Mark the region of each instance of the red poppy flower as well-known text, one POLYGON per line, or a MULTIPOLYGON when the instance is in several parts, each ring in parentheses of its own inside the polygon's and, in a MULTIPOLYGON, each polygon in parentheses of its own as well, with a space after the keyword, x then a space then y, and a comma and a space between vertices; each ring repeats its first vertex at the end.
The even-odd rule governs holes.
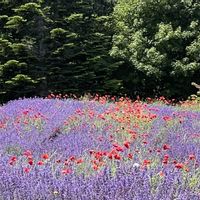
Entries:
POLYGON ((167 154, 165 154, 164 157, 164 159, 169 159, 169 155, 167 154))
POLYGON ((68 166, 69 165, 69 161, 67 160, 65 160, 64 163, 65 166, 68 166))
POLYGON ((30 160, 28 161, 29 165, 33 165, 33 160, 30 160))
POLYGON ((185 165, 181 163, 177 163, 176 165, 175 163, 175 167, 178 169, 182 169, 184 166, 185 165))
POLYGON ((112 153, 108 153, 108 155, 107 155, 109 159, 112 159, 113 157, 112 153))
POLYGON ((96 151, 92 150, 89 150, 90 155, 94 153, 96 151))
POLYGON ((117 154, 115 156, 114 154, 114 158, 117 160, 120 160, 121 158, 121 156, 117 154))
POLYGON ((27 110, 22 112, 24 113, 22 114, 27 115, 29 111, 27 110))
POLYGON ((97 138, 99 141, 103 141, 103 137, 101 136, 97 138))
POLYGON ((133 155, 130 153, 129 152, 128 157, 129 159, 133 159, 133 155))
POLYGON ((31 160, 33 159, 32 155, 27 156, 28 159, 31 160))
POLYGON ((170 148, 171 147, 167 144, 164 144, 163 146, 163 150, 169 150, 170 148))
POLYGON ((115 148, 117 150, 115 151, 119 151, 123 152, 123 148, 119 146, 115 148))
POLYGON ((81 158, 77 160, 76 163, 78 164, 83 163, 83 159, 81 158))
POLYGON ((164 155, 164 157, 162 163, 164 164, 168 164, 169 155, 168 154, 164 155))
POLYGON ((160 171, 159 174, 162 178, 165 174, 163 173, 165 172, 160 171))
POLYGON ((168 121, 172 119, 170 116, 165 116, 162 118, 166 121, 168 121))
POLYGON ((61 173, 66 175, 71 173, 73 171, 70 169, 64 169, 61 171, 63 172, 61 173))
POLYGON ((99 169, 98 165, 94 164, 93 167, 93 169, 97 171, 99 169))
POLYGON ((47 154, 43 154, 42 153, 41 158, 46 159, 50 158, 49 157, 49 155, 47 154))
POLYGON ((25 169, 24 167, 24 172, 27 173, 29 173, 31 169, 27 167, 25 169))
POLYGON ((144 166, 146 166, 150 164, 152 162, 149 160, 144 160, 143 163, 144 166))
POLYGON ((159 153, 162 151, 159 149, 155 150, 159 153))
POLYGON ((69 159, 72 161, 76 160, 75 159, 75 156, 71 156, 69 159))
POLYGON ((37 163, 39 166, 44 165, 44 162, 42 161, 38 161, 38 163, 37 163))
POLYGON ((14 165, 16 163, 13 161, 9 161, 9 162, 10 165, 14 165))
POLYGON ((190 154, 189 157, 190 160, 195 160, 196 158, 194 154, 190 154))
POLYGON ((9 159, 14 162, 18 159, 16 158, 18 157, 14 156, 9 159))
POLYGON ((126 141, 125 143, 124 141, 124 145, 128 150, 130 147, 130 142, 126 141))
POLYGON ((175 160, 172 162, 175 164, 177 164, 177 161, 175 160))
POLYGON ((164 159, 163 159, 162 163, 164 164, 168 164, 168 160, 164 159))
POLYGON ((29 157, 27 156, 32 156, 32 152, 30 150, 26 150, 23 154, 23 155, 29 157))
POLYGON ((95 154, 95 158, 98 160, 101 160, 103 155, 103 153, 102 152, 98 152, 95 154))
POLYGON ((115 143, 114 142, 113 147, 118 147, 119 145, 115 143))
POLYGON ((188 172, 191 170, 187 167, 185 167, 185 171, 188 172))
POLYGON ((106 156, 107 154, 106 150, 105 152, 104 150, 103 155, 106 156))

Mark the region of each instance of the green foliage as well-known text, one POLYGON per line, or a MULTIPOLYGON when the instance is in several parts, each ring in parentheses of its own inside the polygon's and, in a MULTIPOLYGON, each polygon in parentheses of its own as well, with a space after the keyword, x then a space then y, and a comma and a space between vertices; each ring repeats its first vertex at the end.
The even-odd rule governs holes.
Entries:
POLYGON ((29 1, 25 0, 19 1, 8 1, 0 1, 0 85, 1 101, 5 101, 22 96, 46 96, 49 92, 58 93, 102 93, 136 95, 147 96, 164 95, 170 97, 186 97, 194 91, 190 84, 192 81, 199 82, 200 66, 200 6, 198 1, 193 0, 120 0, 116 1, 106 0, 76 0, 72 1, 58 0, 53 1, 45 0, 29 1))
POLYGON ((77 0, 72 3, 65 2, 57 3, 56 1, 51 3, 51 8, 52 18, 54 21, 52 28, 50 31, 51 35, 51 60, 54 60, 50 63, 49 69, 48 84, 50 91, 54 92, 65 93, 73 92, 74 93, 98 92, 113 91, 118 91, 121 87, 117 84, 121 81, 118 81, 116 85, 116 80, 112 80, 113 71, 118 67, 118 63, 114 63, 114 60, 110 57, 109 52, 111 45, 112 33, 107 28, 107 24, 110 20, 108 9, 109 7, 103 11, 101 5, 106 4, 106 1, 99 2, 87 1, 81 1, 77 0), (110 80, 109 86, 105 86, 109 83, 110 80))
POLYGON ((199 53, 200 39, 199 41, 200 33, 200 4, 195 1, 190 0, 184 1, 180 0, 176 1, 170 0, 162 0, 158 1, 150 0, 119 0, 115 7, 113 15, 115 22, 115 33, 113 37, 113 46, 111 51, 111 55, 121 59, 127 60, 133 69, 133 71, 141 71, 144 75, 144 79, 150 79, 153 88, 149 87, 149 83, 145 83, 146 88, 152 91, 154 89, 159 85, 160 87, 158 91, 168 96, 179 95, 183 96, 183 92, 190 93, 191 88, 189 83, 200 71, 199 53), (186 88, 180 87, 184 81, 186 88))
POLYGON ((25 22, 27 21, 22 18, 24 17, 18 16, 11 16, 13 17, 9 17, 7 22, 6 23, 4 27, 7 28, 13 29, 17 29, 21 27, 19 26, 23 26, 23 22, 25 22))
POLYGON ((63 36, 64 38, 66 34, 66 30, 65 30, 61 28, 55 28, 56 29, 52 29, 50 32, 52 40, 53 38, 54 40, 57 36, 58 38, 63 36))
POLYGON ((101 1, 97 0, 77 0, 70 2, 62 0, 51 1, 43 0, 31 2, 25 0, 21 1, 6 1, 0 2, 0 25, 1 29, 0 36, 0 75, 1 97, 5 100, 22 96, 32 96, 36 95, 45 96, 50 92, 58 93, 63 93, 74 92, 72 93, 100 92, 104 93, 107 91, 110 93, 120 91, 121 84, 121 80, 114 77, 113 72, 117 70, 119 63, 114 61, 109 54, 112 40, 112 29, 107 29, 111 24, 111 19, 109 15, 113 9, 113 4, 106 0, 101 1))

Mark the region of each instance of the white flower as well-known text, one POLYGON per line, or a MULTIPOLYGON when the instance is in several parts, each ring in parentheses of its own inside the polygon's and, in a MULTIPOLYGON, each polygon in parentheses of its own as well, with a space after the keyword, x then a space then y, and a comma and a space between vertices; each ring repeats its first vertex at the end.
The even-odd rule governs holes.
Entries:
POLYGON ((140 167, 140 164, 136 163, 135 164, 134 162, 133 167, 136 168, 140 167))

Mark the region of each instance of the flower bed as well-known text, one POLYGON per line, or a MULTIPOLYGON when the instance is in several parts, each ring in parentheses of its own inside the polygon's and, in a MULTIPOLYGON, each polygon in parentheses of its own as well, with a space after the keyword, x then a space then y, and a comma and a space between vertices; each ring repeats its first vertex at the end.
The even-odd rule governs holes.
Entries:
POLYGON ((39 99, 14 100, 0 108, 0 199, 34 200, 53 199, 74 200, 78 199, 89 200, 101 199, 118 200, 128 199, 133 200, 156 200, 177 199, 200 200, 200 169, 199 165, 200 157, 200 112, 190 110, 186 108, 168 106, 163 104, 149 104, 138 101, 132 101, 123 97, 116 101, 108 102, 105 98, 101 98, 97 101, 93 100, 79 100, 39 99))

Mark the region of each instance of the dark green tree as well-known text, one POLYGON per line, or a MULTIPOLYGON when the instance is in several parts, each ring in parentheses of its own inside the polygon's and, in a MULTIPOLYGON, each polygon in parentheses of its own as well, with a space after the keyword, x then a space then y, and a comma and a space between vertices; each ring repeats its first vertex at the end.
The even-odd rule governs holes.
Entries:
POLYGON ((80 93, 89 92, 101 92, 110 91, 117 92, 121 86, 120 80, 114 79, 112 76, 119 64, 113 60, 109 53, 111 46, 112 33, 109 29, 110 23, 110 18, 109 14, 111 13, 113 5, 106 1, 84 1, 76 0, 70 3, 66 1, 59 4, 57 1, 51 3, 51 16, 54 21, 52 25, 51 36, 51 50, 52 54, 51 57, 52 61, 49 63, 51 66, 51 73, 49 82, 51 91, 80 93))
MULTIPOLYGON (((0 65, 0 78, 2 87, 1 92, 6 100, 26 96, 39 95, 41 91, 42 93, 41 84, 44 88, 46 77, 47 71, 45 67, 45 56, 46 52, 45 43, 45 37, 47 34, 46 24, 48 23, 48 19, 45 15, 44 8, 42 8, 39 2, 35 3, 24 1, 17 1, 13 3, 13 1, 4 1, 4 4, 2 4, 2 10, 7 12, 6 19, 4 16, 1 25, 2 28, 1 31, 0 43, 2 43, 1 47, 2 47, 0 55, 2 59, 0 65), (10 10, 7 10, 9 6, 10 10)), ((48 93, 46 86, 45 89, 48 93)))
POLYGON ((33 95, 46 96, 49 92, 60 93, 68 93, 103 92, 116 93, 122 88, 120 79, 115 78, 114 74, 119 65, 109 54, 112 44, 112 30, 110 13, 112 13, 113 3, 106 0, 77 0, 73 1, 59 0, 51 1, 47 0, 29 1, 14 1, 9 0, 0 2, 1 8, 0 25, 1 29, 0 36, 0 81, 1 87, 0 91, 6 100, 12 99, 23 96, 35 96, 33 95))

